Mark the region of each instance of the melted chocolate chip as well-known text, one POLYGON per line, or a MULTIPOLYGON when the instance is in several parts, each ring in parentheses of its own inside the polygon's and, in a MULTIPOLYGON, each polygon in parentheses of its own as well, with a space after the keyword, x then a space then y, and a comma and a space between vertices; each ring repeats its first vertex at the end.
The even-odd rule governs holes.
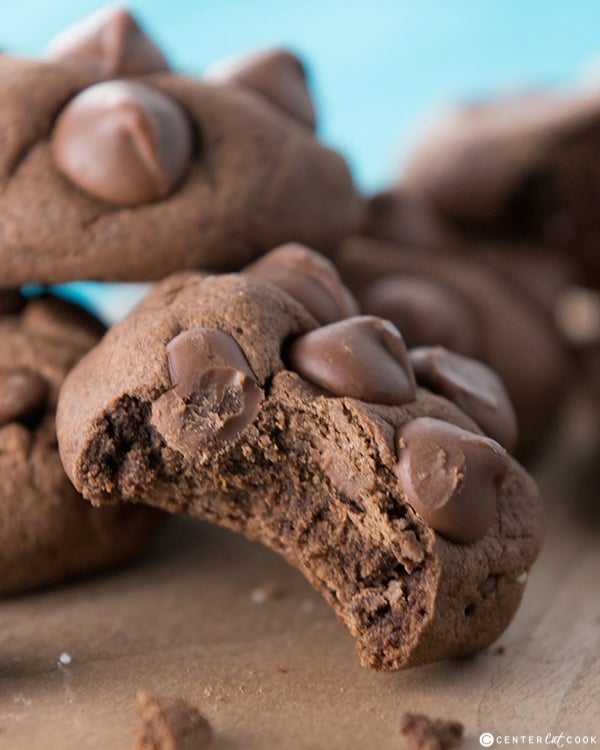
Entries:
POLYGON ((14 314, 22 310, 26 303, 25 298, 16 290, 6 290, 0 289, 0 316, 14 314))
POLYGON ((451 541, 462 543, 472 542, 484 536, 495 516, 498 491, 508 468, 507 456, 502 447, 491 439, 469 432, 449 423, 432 418, 422 417, 405 424, 396 434, 397 466, 399 482, 408 502, 427 524, 451 541))
POLYGON ((101 10, 62 32, 48 46, 47 59, 85 67, 98 74, 105 76, 133 76, 169 70, 168 62, 160 51, 142 30, 134 17, 125 9, 111 7, 101 10))
POLYGON ((313 130, 316 128, 316 116, 304 66, 298 57, 286 50, 273 50, 231 63, 218 66, 208 73, 208 77, 220 81, 231 81, 253 90, 300 122, 313 130))
POLYGON ((92 86, 84 90, 67 105, 57 121, 52 140, 52 147, 56 164, 66 177, 83 190, 95 197, 108 202, 125 205, 136 205, 162 199, 171 193, 183 177, 191 161, 193 145, 192 131, 186 115, 179 105, 160 91, 139 83, 112 81, 92 86))
POLYGON ((15 421, 22 421, 34 416, 43 410, 49 393, 49 385, 45 378, 38 373, 26 370, 0 370, 0 425, 15 421))
POLYGON ((358 305, 349 290, 344 286, 334 265, 321 255, 299 244, 291 243, 277 248, 250 265, 243 272, 258 277, 281 288, 302 304, 321 324, 330 323, 359 314, 358 305))
POLYGON ((467 355, 475 355, 479 348, 479 330, 469 306, 452 290, 434 280, 412 275, 393 275, 379 279, 367 286, 360 296, 360 303, 365 312, 388 319, 401 331, 408 347, 431 345, 440 345, 467 355))
POLYGON ((334 395, 357 398, 366 402, 393 405, 399 405, 415 400, 415 381, 402 336, 390 322, 371 316, 360 316, 351 318, 316 329, 296 339, 287 350, 287 361, 291 368, 307 380, 334 395))
POLYGON ((451 352, 441 347, 420 347, 409 351, 409 355, 418 383, 444 396, 455 403, 475 420, 484 432, 511 452, 517 443, 517 421, 510 399, 502 382, 495 372, 482 363, 451 352))
POLYGON ((212 441, 224 442, 233 440, 252 424, 259 410, 262 394, 243 351, 232 336, 220 330, 204 328, 197 328, 181 332, 167 346, 168 367, 173 390, 156 402, 153 417, 163 433, 172 436, 189 451, 205 447, 212 441))

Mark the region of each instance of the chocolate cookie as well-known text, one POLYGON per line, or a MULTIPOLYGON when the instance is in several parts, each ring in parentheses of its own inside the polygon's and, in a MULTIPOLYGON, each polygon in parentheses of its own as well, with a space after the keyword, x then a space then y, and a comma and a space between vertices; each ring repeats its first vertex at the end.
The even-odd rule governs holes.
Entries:
POLYGON ((82 310, 58 299, 45 298, 27 302, 14 293, 0 293, 0 551, 0 594, 6 594, 56 582, 116 565, 130 559, 140 550, 156 523, 155 512, 129 506, 96 510, 83 502, 65 475, 58 453, 55 426, 55 411, 59 388, 67 372, 100 338, 103 328, 82 310))
POLYGON ((578 262, 581 276, 589 283, 600 285, 600 254, 596 251, 600 240, 600 221, 598 213, 598 177, 595 166, 600 148, 600 97, 597 92, 569 96, 537 94, 463 107, 451 114, 435 127, 409 161, 402 182, 408 190, 429 200, 442 216, 470 236, 517 238, 561 250, 578 262))
POLYGON ((291 76, 299 97, 280 83, 279 71, 287 82, 293 67, 291 54, 274 55, 257 75, 231 75, 218 82, 203 82, 171 72, 147 72, 166 67, 141 40, 139 26, 130 40, 118 15, 105 18, 102 33, 95 27, 67 45, 61 44, 54 60, 45 63, 0 56, 0 127, 5 137, 0 156, 0 264, 7 287, 30 282, 52 283, 80 279, 123 281, 158 279, 173 271, 192 268, 223 270, 236 269, 276 245, 291 239, 328 251, 360 224, 363 207, 343 158, 320 143, 297 112, 297 98, 311 101, 304 76, 291 76), (136 73, 134 81, 113 77, 136 73), (75 65, 84 55, 87 62, 75 65))
POLYGON ((558 407, 570 384, 571 361, 567 349, 546 309, 514 281, 482 258, 475 259, 458 252, 442 252, 388 243, 365 237, 353 237, 341 244, 335 259, 340 272, 366 312, 387 317, 401 329, 409 346, 439 345, 486 363, 500 375, 515 408, 519 426, 518 457, 531 458, 539 449, 556 416, 558 407))
MULTIPOLYGON (((541 508, 534 481, 495 441, 482 433, 481 405, 494 399, 487 379, 477 385, 459 363, 459 377, 478 406, 466 405, 472 416, 448 399, 420 386, 401 336, 391 323, 371 316, 345 318, 321 326, 308 309, 315 309, 315 294, 348 299, 338 279, 336 289, 289 281, 283 284, 277 271, 284 262, 280 254, 262 261, 277 266, 261 273, 208 276, 185 272, 163 281, 133 315, 113 329, 66 379, 58 410, 59 442, 64 465, 75 486, 96 505, 131 499, 204 518, 241 532, 280 553, 320 591, 355 637, 362 664, 381 670, 392 670, 479 651, 499 636, 513 616, 541 542, 541 508)), ((313 281, 315 263, 295 271, 313 281)), ((436 386, 457 400, 456 385, 436 386)), ((499 401, 496 417, 504 419, 499 401)))

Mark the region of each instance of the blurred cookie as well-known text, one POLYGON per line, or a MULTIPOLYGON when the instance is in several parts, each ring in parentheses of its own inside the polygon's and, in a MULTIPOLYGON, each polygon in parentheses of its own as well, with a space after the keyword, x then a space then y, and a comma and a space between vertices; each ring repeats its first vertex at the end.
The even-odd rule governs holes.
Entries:
POLYGON ((600 255, 597 250, 600 239, 600 175, 596 166, 600 149, 600 97, 597 92, 567 95, 531 94, 459 108, 438 123, 424 139, 407 164, 402 181, 407 190, 428 200, 441 216, 466 236, 531 242, 559 250, 578 263, 580 276, 590 285, 600 285, 600 255))
POLYGON ((27 302, 14 293, 0 293, 0 594, 11 593, 64 580, 117 565, 133 558, 141 549, 157 522, 157 517, 147 509, 130 506, 94 509, 82 500, 65 475, 58 452, 55 428, 55 411, 59 389, 66 374, 85 353, 99 341, 103 331, 101 326, 85 312, 59 299, 43 298, 27 302), (6 311, 7 298, 12 300, 12 310, 6 311))
POLYGON ((342 157, 319 142, 306 123, 312 103, 302 65, 291 53, 277 52, 217 80, 204 82, 165 70, 166 62, 129 16, 113 11, 53 47, 52 61, 38 62, 0 55, 0 125, 5 143, 0 154, 0 262, 6 287, 32 282, 51 283, 81 279, 117 281, 154 280, 178 270, 194 268, 226 270, 239 268, 274 246, 287 241, 301 241, 327 252, 361 223, 364 206, 342 157))

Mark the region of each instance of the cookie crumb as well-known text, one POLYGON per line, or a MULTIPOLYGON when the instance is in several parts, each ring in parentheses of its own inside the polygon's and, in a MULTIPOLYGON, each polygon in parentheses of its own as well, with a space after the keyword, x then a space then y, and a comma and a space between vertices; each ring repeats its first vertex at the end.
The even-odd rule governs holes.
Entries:
POLYGON ((408 750, 450 750, 461 742, 465 728, 460 722, 432 719, 423 714, 406 713, 403 718, 401 729, 408 750))
POLYGON ((258 604, 262 604, 280 598, 282 595, 281 591, 271 584, 263 584, 263 585, 252 590, 250 597, 253 603, 258 604))
POLYGON ((277 667, 277 672, 281 674, 287 674, 288 672, 288 670, 283 667, 279 665, 277 667))
POLYGON ((63 666, 67 666, 71 664, 72 662, 72 658, 70 654, 66 652, 62 652, 58 658, 58 663, 63 666))
POLYGON ((141 719, 141 723, 136 732, 135 750, 211 750, 213 746, 212 728, 208 721, 192 706, 182 699, 161 697, 142 691, 137 696, 137 709, 141 719))
POLYGON ((498 645, 494 650, 495 655, 504 655, 506 652, 506 647, 502 645, 498 645))

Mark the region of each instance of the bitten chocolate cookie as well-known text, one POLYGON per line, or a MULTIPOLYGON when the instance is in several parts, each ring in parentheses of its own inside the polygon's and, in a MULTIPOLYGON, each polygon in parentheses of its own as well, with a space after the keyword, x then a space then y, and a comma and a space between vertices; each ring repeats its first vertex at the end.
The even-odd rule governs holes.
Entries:
POLYGON ((52 60, 45 63, 0 56, 0 129, 4 135, 0 157, 0 265, 5 286, 34 282, 49 283, 82 279, 118 281, 158 279, 174 271, 193 268, 235 270, 281 242, 299 240, 327 252, 359 225, 364 208, 343 158, 320 143, 306 123, 310 95, 300 62, 287 52, 267 57, 267 65, 251 60, 247 76, 242 68, 218 81, 204 82, 163 70, 166 64, 149 41, 144 45, 140 27, 127 25, 116 11, 56 45, 52 60), (133 81, 117 77, 135 74, 133 81))
MULTIPOLYGON (((371 316, 343 318, 321 326, 309 310, 317 310, 316 296, 348 300, 348 292, 331 277, 319 288, 313 275, 321 260, 308 253, 286 284, 281 279, 287 256, 280 250, 264 259, 262 272, 220 276, 183 273, 164 280, 130 318, 114 328, 68 377, 62 390, 58 413, 59 442, 64 465, 75 486, 96 505, 129 499, 204 518, 241 532, 279 552, 320 591, 355 637, 362 664, 381 670, 392 670, 479 651, 493 641, 509 623, 520 601, 527 575, 541 544, 541 507, 535 483, 495 440, 481 433, 491 425, 481 416, 499 394, 486 376, 477 384, 461 363, 434 385, 452 399, 471 391, 462 407, 418 384, 428 368, 414 370, 400 334, 390 322, 371 316)), ((505 417, 503 399, 495 406, 494 432, 505 417)))
POLYGON ((58 453, 55 429, 55 411, 59 388, 67 372, 101 337, 102 327, 82 310, 58 299, 44 298, 28 302, 15 293, 0 291, 0 595, 52 583, 113 566, 131 559, 142 547, 157 522, 158 515, 146 509, 129 506, 114 508, 92 509, 75 491, 64 472, 58 453))
POLYGON ((600 255, 597 250, 600 239, 600 220, 598 212, 598 177, 596 166, 600 145, 600 97, 595 92, 569 96, 537 94, 463 107, 442 120, 430 133, 409 161, 402 182, 408 190, 429 200, 444 218, 466 234, 497 238, 503 237, 530 241, 563 251, 578 263, 582 277, 589 284, 600 285, 600 255))
POLYGON ((484 362, 500 375, 515 408, 519 427, 517 454, 522 459, 531 458, 539 449, 556 418, 558 406, 569 388, 572 362, 564 342, 559 335, 547 309, 507 275, 482 258, 477 259, 458 252, 445 252, 388 243, 365 237, 352 237, 340 245, 335 261, 343 278, 356 295, 364 311, 389 318, 403 333, 409 347, 441 345, 449 349, 484 362))

